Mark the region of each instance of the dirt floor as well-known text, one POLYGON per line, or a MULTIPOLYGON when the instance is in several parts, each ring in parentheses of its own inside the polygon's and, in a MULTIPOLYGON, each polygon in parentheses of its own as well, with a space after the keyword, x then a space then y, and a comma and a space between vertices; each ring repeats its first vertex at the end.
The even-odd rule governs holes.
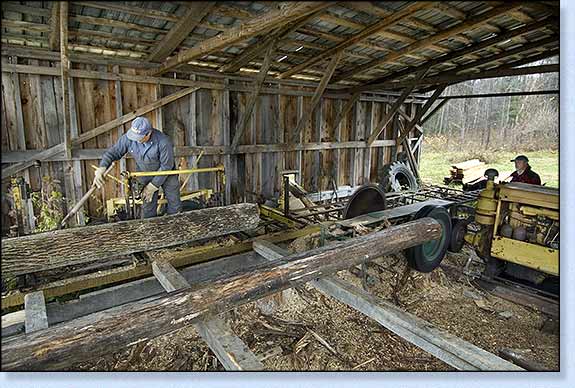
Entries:
MULTIPOLYGON (((453 368, 386 329, 371 319, 305 285, 259 301, 247 304, 222 315, 235 332, 262 361, 267 370, 292 370, 427 371, 447 371, 453 368)), ((372 294, 392 302, 443 330, 495 354, 504 348, 518 349, 535 361, 552 370, 559 369, 559 336, 540 331, 545 317, 538 312, 491 295, 473 286, 467 276, 438 268, 428 275, 409 271, 402 256, 381 258, 368 266, 367 288, 372 294)), ((191 326, 167 335, 143 342, 103 358, 73 366, 70 370, 127 371, 205 371, 224 370, 208 347, 191 326)), ((291 252, 307 250, 318 245, 319 237, 297 239, 288 248, 291 252)), ((461 268, 471 253, 465 250, 458 254, 449 254, 444 260, 445 264, 461 268)), ((346 270, 337 275, 361 288, 362 280, 346 270)))

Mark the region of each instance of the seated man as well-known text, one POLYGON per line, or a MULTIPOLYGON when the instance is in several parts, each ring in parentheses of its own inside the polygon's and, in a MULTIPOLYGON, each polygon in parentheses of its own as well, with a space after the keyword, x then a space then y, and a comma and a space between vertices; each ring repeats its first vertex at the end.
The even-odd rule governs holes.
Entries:
POLYGON ((510 161, 515 163, 516 171, 511 174, 511 182, 518 182, 532 184, 537 185, 541 185, 541 180, 538 174, 533 171, 532 170, 527 157, 523 155, 519 155, 514 159, 510 161))
MULTIPOLYGON (((175 163, 173 145, 169 137, 160 131, 154 129, 148 119, 144 117, 137 117, 132 122, 131 128, 109 149, 103 155, 100 165, 95 174, 94 183, 99 189, 104 183, 103 174, 113 161, 121 159, 129 151, 136 160, 136 171, 166 171, 175 169, 175 163)), ((157 213, 158 189, 163 187, 165 197, 167 201, 167 214, 173 214, 181 211, 180 190, 178 175, 166 175, 162 176, 147 176, 138 178, 143 187, 141 194, 143 202, 143 218, 155 217, 157 213)))

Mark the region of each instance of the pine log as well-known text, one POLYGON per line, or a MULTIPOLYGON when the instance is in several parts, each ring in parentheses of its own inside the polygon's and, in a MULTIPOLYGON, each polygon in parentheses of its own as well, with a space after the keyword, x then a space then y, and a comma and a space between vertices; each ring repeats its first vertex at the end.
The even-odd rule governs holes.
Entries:
POLYGON ((124 305, 117 308, 92 314, 67 322, 56 325, 49 329, 22 336, 10 337, 2 342, 2 370, 58 370, 80 362, 104 355, 124 347, 162 335, 192 324, 211 314, 218 314, 285 289, 305 283, 313 279, 328 276, 355 265, 441 237, 441 224, 430 218, 423 218, 418 220, 395 226, 373 233, 286 257, 282 260, 268 263, 250 272, 205 283, 189 289, 175 292, 159 298, 140 301, 124 305))
POLYGON ((83 263, 87 263, 107 258, 112 258, 133 253, 172 246, 208 238, 212 238, 257 227, 259 220, 259 210, 257 204, 244 203, 230 206, 197 210, 161 217, 139 220, 134 220, 61 230, 2 240, 2 277, 13 276, 83 263))

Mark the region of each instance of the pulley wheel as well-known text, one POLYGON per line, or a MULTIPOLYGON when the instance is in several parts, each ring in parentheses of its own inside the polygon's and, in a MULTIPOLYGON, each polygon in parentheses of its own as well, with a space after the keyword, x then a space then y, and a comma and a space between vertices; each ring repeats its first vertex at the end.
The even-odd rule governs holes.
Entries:
POLYGON ((379 188, 379 186, 373 184, 369 184, 360 187, 355 191, 349 199, 343 211, 343 219, 350 219, 365 214, 386 209, 385 195, 384 191, 379 188))
POLYGON ((414 220, 426 217, 430 217, 439 222, 442 227, 442 233, 439 239, 429 241, 423 244, 409 248, 404 251, 409 266, 419 272, 427 273, 437 268, 443 259, 449 246, 452 229, 451 224, 451 218, 447 210, 441 206, 427 205, 420 209, 414 216, 414 220))
POLYGON ((452 221, 452 228, 450 241, 448 250, 455 253, 460 252, 463 247, 464 243, 464 238, 467 230, 467 226, 469 222, 468 220, 454 218, 452 221))

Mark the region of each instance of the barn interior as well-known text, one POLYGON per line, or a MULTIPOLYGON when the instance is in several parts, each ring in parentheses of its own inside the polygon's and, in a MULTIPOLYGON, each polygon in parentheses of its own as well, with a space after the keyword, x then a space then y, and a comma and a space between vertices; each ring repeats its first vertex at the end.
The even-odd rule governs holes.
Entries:
MULTIPOLYGON (((551 187, 500 182, 497 171, 485 170, 483 182, 473 189, 424 183, 420 172, 426 123, 452 99, 473 97, 442 94, 450 85, 473 80, 559 72, 559 64, 539 64, 559 55, 559 2, 431 1, 356 2, 6 1, 2 3, 2 370, 162 371, 173 370, 333 370, 486 371, 559 370, 559 192, 551 187), (176 167, 164 174, 178 177, 183 212, 166 216, 167 195, 160 189, 157 217, 144 218, 139 178, 145 176, 130 153, 107 168, 104 187, 92 184, 104 153, 129 131, 134 118, 144 116, 172 141, 176 167)), ((470 166, 454 166, 455 179, 470 166)), ((557 89, 524 93, 558 94, 557 89)))

